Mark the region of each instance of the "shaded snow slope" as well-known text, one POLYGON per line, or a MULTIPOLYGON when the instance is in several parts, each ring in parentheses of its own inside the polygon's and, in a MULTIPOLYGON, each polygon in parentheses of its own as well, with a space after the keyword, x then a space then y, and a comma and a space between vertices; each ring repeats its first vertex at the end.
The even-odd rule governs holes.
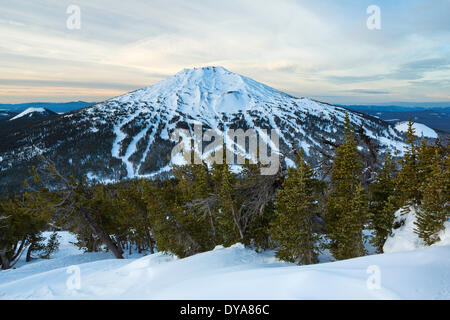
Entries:
POLYGON ((36 114, 41 114, 49 112, 46 109, 42 108, 29 108, 15 116, 8 121, 11 121, 16 120, 20 118, 22 118, 26 116, 31 117, 36 114))
POLYGON ((206 114, 235 113, 245 110, 249 110, 258 107, 258 102, 271 103, 275 105, 282 103, 289 103, 293 97, 246 77, 229 71, 222 67, 207 67, 203 68, 185 69, 175 75, 152 86, 141 89, 111 100, 123 103, 144 101, 148 103, 164 103, 166 107, 172 110, 176 110, 194 115, 206 114))
MULTIPOLYGON (((438 138, 438 135, 435 130, 434 130, 423 124, 419 123, 415 123, 414 122, 413 127, 415 130, 415 135, 419 137, 423 137, 422 136, 430 138, 438 138)), ((400 122, 395 125, 395 129, 401 132, 402 132, 406 133, 408 129, 408 122, 400 122)))
POLYGON ((307 266, 298 266, 276 260, 272 252, 258 253, 239 244, 227 248, 218 246, 215 250, 180 259, 168 254, 159 253, 140 258, 123 260, 109 259, 107 254, 80 254, 32 263, 14 270, 0 271, 0 299, 6 299, 450 299, 450 246, 432 247, 416 251, 369 256, 343 261, 307 266), (72 263, 80 268, 80 288, 70 290, 67 283, 72 274, 68 273, 67 269, 72 263), (373 269, 379 271, 380 287, 367 286, 373 269))
POLYGON ((126 175, 130 177, 151 175, 169 169, 169 163, 148 173, 148 159, 152 150, 159 149, 154 145, 157 140, 169 141, 170 134, 176 128, 187 128, 193 131, 193 125, 197 124, 222 132, 230 128, 254 129, 268 143, 268 138, 260 129, 274 129, 280 137, 281 150, 291 150, 295 147, 303 149, 306 155, 316 159, 320 157, 318 150, 328 147, 322 141, 336 141, 336 137, 340 137, 343 130, 345 115, 349 114, 351 123, 357 128, 363 126, 363 132, 371 138, 377 140, 385 148, 402 152, 404 145, 401 138, 388 124, 373 118, 367 120, 361 115, 342 108, 326 104, 307 98, 297 98, 241 75, 229 71, 222 67, 204 67, 184 70, 152 86, 140 89, 89 108, 86 113, 102 118, 111 114, 119 115, 113 130, 116 138, 113 144, 111 153, 114 158, 120 159, 126 168, 126 175))
MULTIPOLYGON (((426 244, 418 236, 414 231, 416 227, 415 223, 417 218, 416 215, 416 208, 412 207, 408 208, 399 209, 395 214, 396 218, 396 223, 401 224, 401 227, 393 230, 392 236, 389 236, 382 250, 387 253, 416 250, 425 248, 426 244)), ((440 232, 439 235, 440 240, 432 246, 450 246, 450 221, 447 221, 444 225, 445 229, 440 232)))

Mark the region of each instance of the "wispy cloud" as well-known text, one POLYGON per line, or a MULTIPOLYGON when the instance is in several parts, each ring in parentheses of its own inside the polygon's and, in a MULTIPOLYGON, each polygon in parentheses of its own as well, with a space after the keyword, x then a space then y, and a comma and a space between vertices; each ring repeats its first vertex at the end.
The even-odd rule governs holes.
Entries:
POLYGON ((389 94, 392 92, 386 91, 375 90, 361 89, 352 89, 354 90, 349 90, 349 92, 360 94, 369 95, 384 95, 389 94))
POLYGON ((367 99, 368 95, 380 99, 431 99, 445 96, 448 91, 450 44, 450 26, 448 22, 449 2, 444 0, 429 1, 423 0, 377 0, 382 16, 382 30, 371 31, 366 28, 366 8, 374 1, 332 0, 312 1, 281 0, 270 2, 251 0, 210 1, 154 0, 150 1, 76 0, 81 9, 81 30, 66 29, 66 7, 74 2, 70 0, 23 0, 19 2, 0 1, 0 102, 31 101, 44 95, 53 100, 69 100, 76 93, 81 95, 78 99, 105 99, 110 95, 152 84, 184 68, 208 65, 221 65, 292 94, 303 96, 335 96, 350 102, 367 99), (52 99, 52 85, 59 88, 52 99), (28 92, 19 88, 32 88, 28 92))

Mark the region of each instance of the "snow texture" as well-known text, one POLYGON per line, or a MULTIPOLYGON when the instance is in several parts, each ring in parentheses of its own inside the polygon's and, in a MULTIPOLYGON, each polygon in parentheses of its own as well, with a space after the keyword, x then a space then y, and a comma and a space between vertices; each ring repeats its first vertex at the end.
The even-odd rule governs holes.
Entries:
MULTIPOLYGON (((250 128, 254 128, 267 144, 271 144, 269 138, 254 123, 262 123, 274 129, 285 145, 292 149, 295 141, 309 156, 311 147, 321 147, 323 135, 318 132, 305 132, 302 123, 309 122, 311 118, 324 120, 335 124, 344 123, 345 115, 349 113, 352 124, 356 126, 378 126, 372 121, 363 119, 358 115, 343 108, 329 105, 307 98, 297 98, 282 92, 244 76, 229 71, 220 67, 207 67, 182 70, 175 75, 155 84, 112 99, 87 109, 92 114, 118 113, 126 115, 115 123, 113 131, 116 137, 111 152, 113 157, 121 159, 127 169, 128 178, 151 176, 157 172, 148 175, 142 174, 141 169, 155 140, 155 133, 160 130, 159 138, 169 140, 169 133, 185 120, 191 131, 193 124, 201 124, 218 132, 223 132, 234 124, 235 119, 240 119, 250 128), (140 130, 131 138, 123 129, 135 123, 139 123, 140 130), (147 144, 145 151, 141 154, 138 163, 129 160, 139 152, 138 144, 147 144)), ((365 128, 366 134, 380 142, 382 146, 401 153, 405 146, 396 132, 391 129, 377 134, 365 128)), ((334 128, 328 126, 322 129, 328 134, 334 134, 334 128)), ((181 165, 179 159, 172 159, 171 164, 181 165)), ((169 167, 159 169, 166 172, 169 167)))
POLYGON ((43 113, 48 112, 43 108, 33 108, 31 107, 22 112, 9 120, 10 121, 18 119, 28 115, 28 117, 30 117, 35 113, 43 113))
MULTIPOLYGON (((155 84, 54 119, 41 124, 22 142, 19 134, 11 147, 0 154, 4 160, 0 165, 0 171, 12 176, 16 175, 13 168, 26 166, 36 155, 34 146, 38 146, 44 154, 63 154, 62 157, 73 157, 74 163, 85 175, 89 172, 103 180, 119 180, 125 178, 152 178, 159 175, 166 176, 170 173, 172 165, 186 164, 183 158, 170 156, 175 143, 170 138, 176 129, 184 129, 189 131, 188 137, 192 136, 195 124, 200 124, 204 130, 211 129, 223 137, 228 129, 255 129, 259 139, 259 144, 265 144, 274 149, 270 138, 272 129, 280 138, 280 152, 288 154, 294 149, 303 150, 309 161, 320 162, 324 154, 332 153, 332 147, 323 141, 338 143, 345 130, 345 116, 349 116, 352 125, 380 145, 379 152, 402 153, 405 146, 403 137, 390 123, 340 107, 327 104, 308 98, 297 98, 241 75, 229 71, 222 67, 204 67, 184 70, 155 84), (91 146, 93 140, 98 148, 92 148, 87 155, 84 146, 91 146)), ((227 142, 225 147, 234 153, 234 144, 227 142)), ((365 152, 369 152, 367 145, 361 142, 360 147, 365 152)), ((292 165, 294 158, 286 158, 287 165, 292 165)), ((203 161, 208 156, 204 152, 203 161)), ((209 143, 202 143, 205 148, 209 143)))
MULTIPOLYGON (((416 213, 418 209, 413 207, 406 207, 398 210, 395 214, 397 223, 401 225, 398 229, 394 229, 392 236, 389 236, 383 248, 384 253, 391 253, 396 252, 417 250, 425 248, 426 244, 418 236, 414 231, 417 228, 415 224, 417 218, 416 213)), ((439 233, 440 240, 432 246, 450 246, 450 221, 447 221, 444 225, 445 229, 439 233)))
POLYGON ((416 251, 402 252, 368 256, 349 260, 306 266, 300 266, 278 261, 271 251, 259 253, 240 244, 236 244, 230 247, 217 246, 214 250, 182 259, 169 254, 162 253, 119 260, 106 253, 81 253, 69 242, 74 240, 73 235, 62 231, 62 248, 51 260, 42 260, 20 265, 14 270, 0 271, 0 299, 450 299, 450 246, 435 246, 416 251), (71 277, 75 276, 73 264, 80 269, 79 287, 71 285, 71 277))
MULTIPOLYGON (((419 123, 415 123, 414 122, 413 127, 415 130, 415 135, 419 137, 423 136, 429 138, 438 138, 438 134, 434 130, 423 124, 419 123)), ((398 131, 406 133, 408 129, 408 122, 401 122, 397 124, 396 123, 395 129, 398 131)))

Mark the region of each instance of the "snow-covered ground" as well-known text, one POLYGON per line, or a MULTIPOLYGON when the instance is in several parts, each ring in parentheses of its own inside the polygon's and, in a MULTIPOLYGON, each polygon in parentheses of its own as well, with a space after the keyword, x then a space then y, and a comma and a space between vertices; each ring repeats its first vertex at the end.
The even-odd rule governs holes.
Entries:
POLYGON ((214 250, 182 259, 163 253, 120 260, 114 259, 108 253, 82 253, 69 242, 74 241, 74 236, 67 232, 61 232, 61 250, 49 260, 39 260, 26 264, 20 263, 15 270, 0 271, 0 299, 450 299, 450 245, 439 245, 411 251, 368 256, 344 261, 324 263, 308 266, 300 266, 278 261, 271 252, 258 253, 239 244, 226 248, 219 246, 214 250))
MULTIPOLYGON (((438 138, 438 135, 435 130, 434 130, 423 124, 419 123, 415 123, 414 122, 413 127, 415 130, 415 135, 420 137, 423 135, 424 137, 433 138, 438 138)), ((401 122, 395 125, 395 129, 401 132, 407 132, 408 128, 408 123, 406 120, 405 122, 401 122)))
POLYGON ((9 120, 10 121, 18 119, 23 117, 27 115, 30 116, 34 113, 44 113, 47 111, 43 108, 33 108, 31 107, 22 112, 9 120))
MULTIPOLYGON (((401 224, 401 227, 393 230, 393 235, 388 238, 382 250, 386 253, 417 250, 426 248, 426 244, 414 233, 416 218, 416 208, 412 207, 399 209, 395 214, 396 216, 396 223, 401 224)), ((447 221, 444 225, 445 229, 438 234, 440 241, 433 245, 438 246, 450 246, 450 221, 447 221)))

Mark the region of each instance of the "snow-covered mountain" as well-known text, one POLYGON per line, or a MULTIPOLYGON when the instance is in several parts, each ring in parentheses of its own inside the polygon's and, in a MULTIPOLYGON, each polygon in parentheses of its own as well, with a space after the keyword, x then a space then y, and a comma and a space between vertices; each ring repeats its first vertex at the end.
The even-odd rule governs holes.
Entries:
MULTIPOLYGON (((280 150, 287 151, 294 148, 303 149, 309 160, 319 162, 323 154, 331 151, 343 134, 345 115, 349 114, 351 122, 366 139, 372 139, 379 143, 382 149, 399 150, 403 148, 402 137, 391 125, 373 117, 306 98, 297 98, 246 77, 229 71, 222 67, 206 67, 183 70, 175 75, 154 85, 106 101, 81 110, 53 118, 40 124, 8 134, 0 143, 0 156, 4 158, 0 165, 0 187, 25 178, 30 164, 34 164, 37 154, 43 153, 55 161, 58 166, 67 173, 82 174, 101 180, 116 180, 127 177, 150 176, 170 170, 170 153, 175 143, 168 138, 175 128, 192 129, 194 124, 202 124, 204 129, 210 128, 219 130, 232 129, 274 129, 280 135, 280 150)), ((361 143, 361 150, 367 150, 367 145, 361 143)))
POLYGON ((66 113, 71 111, 78 110, 92 105, 96 103, 91 102, 77 101, 70 102, 34 102, 15 104, 0 104, 0 109, 9 111, 17 114, 29 108, 43 108, 51 110, 57 113, 66 113))
POLYGON ((14 113, 7 111, 0 112, 0 135, 5 136, 9 134, 14 134, 26 128, 39 123, 43 121, 51 118, 57 115, 56 113, 48 109, 39 107, 31 107, 19 113, 14 113))
MULTIPOLYGON (((429 138, 434 138, 434 139, 438 138, 438 135, 435 130, 434 130, 423 124, 419 123, 415 123, 413 124, 413 128, 415 131, 415 135, 419 137, 423 136, 429 138)), ((400 122, 395 125, 397 131, 406 133, 408 129, 408 122, 404 121, 405 122, 400 122)))

